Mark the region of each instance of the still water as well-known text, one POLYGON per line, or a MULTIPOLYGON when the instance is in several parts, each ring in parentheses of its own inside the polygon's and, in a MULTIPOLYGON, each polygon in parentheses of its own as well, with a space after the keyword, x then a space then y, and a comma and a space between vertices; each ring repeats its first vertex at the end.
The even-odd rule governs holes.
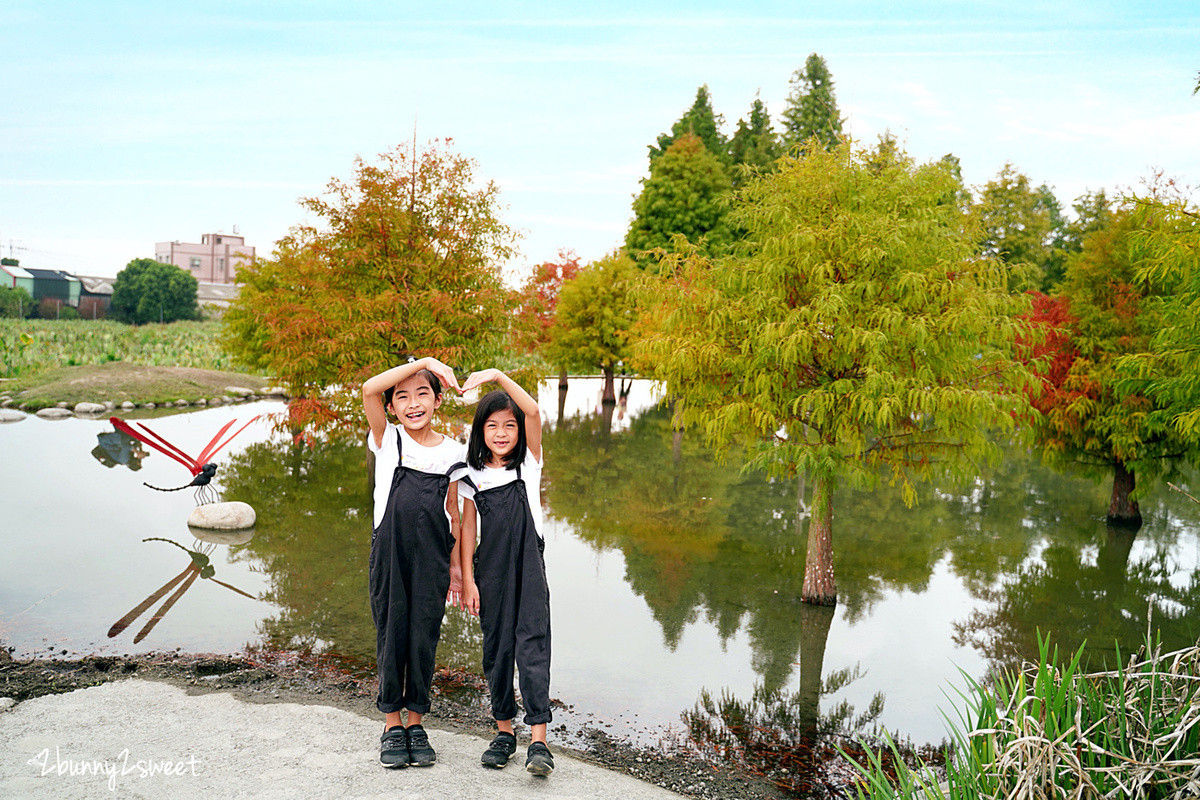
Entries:
MULTIPOLYGON (((633 382, 623 403, 608 416, 598 404, 598 381, 575 379, 562 402, 553 382, 539 392, 547 424, 543 497, 547 507, 546 564, 551 587, 554 639, 552 694, 609 731, 648 743, 680 722, 702 697, 818 699, 827 724, 876 723, 918 741, 941 741, 961 670, 974 678, 1037 655, 1037 631, 1050 632, 1065 651, 1087 640, 1097 653, 1140 645, 1149 616, 1168 648, 1184 647, 1200 638, 1200 505, 1158 486, 1141 502, 1146 524, 1136 534, 1104 526, 1108 487, 1054 473, 1018 446, 971 486, 923 486, 917 507, 905 509, 896 490, 839 491, 835 500, 834 547, 840 604, 829 612, 799 602, 804 563, 804 520, 797 521, 797 484, 742 472, 735 453, 719 464, 696 435, 673 432, 648 383, 633 382)), ((248 501, 259 514, 254 535, 243 542, 197 541, 184 522, 195 503, 190 490, 160 494, 142 485, 177 486, 191 478, 182 466, 155 451, 139 457, 105 420, 44 421, 34 418, 0 427, 0 489, 4 507, 0 549, 0 640, 18 656, 161 651, 239 652, 247 648, 306 649, 330 654, 367 670, 373 659, 374 638, 365 594, 372 509, 361 442, 302 447, 256 422, 217 456, 216 487, 224 499, 248 501), (178 582, 192 563, 208 563, 213 573, 178 582)), ((197 454, 226 421, 282 410, 279 404, 257 402, 144 420, 150 427, 189 454, 197 454)), ((480 635, 473 618, 449 612, 438 657, 444 665, 479 670, 480 635)))

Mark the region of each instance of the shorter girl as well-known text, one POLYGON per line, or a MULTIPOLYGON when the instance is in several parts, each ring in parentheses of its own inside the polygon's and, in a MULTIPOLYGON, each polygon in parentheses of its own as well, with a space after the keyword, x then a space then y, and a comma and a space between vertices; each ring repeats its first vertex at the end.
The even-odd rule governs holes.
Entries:
POLYGON ((519 671, 521 694, 532 739, 527 751, 526 769, 535 775, 548 776, 555 766, 546 742, 547 725, 551 720, 549 689, 551 645, 549 595, 544 566, 540 490, 542 464, 540 411, 537 402, 509 377, 494 369, 473 373, 463 385, 464 392, 488 382, 498 382, 502 388, 483 397, 476 411, 467 448, 468 476, 460 481, 463 504, 463 532, 460 540, 464 601, 470 611, 480 616, 483 639, 483 667, 490 691, 492 710, 499 732, 482 756, 483 766, 502 769, 517 750, 512 721, 517 712, 513 686, 514 664, 519 671), (475 550, 477 526, 480 546, 475 550))

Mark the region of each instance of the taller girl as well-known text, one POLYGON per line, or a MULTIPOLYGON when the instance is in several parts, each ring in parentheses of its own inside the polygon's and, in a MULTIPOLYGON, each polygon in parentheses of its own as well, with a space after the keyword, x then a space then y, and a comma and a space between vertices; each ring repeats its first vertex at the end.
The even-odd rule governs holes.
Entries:
POLYGON ((458 389, 453 370, 434 358, 424 358, 388 370, 367 380, 362 386, 364 408, 370 427, 367 446, 375 454, 374 513, 369 575, 371 612, 377 629, 377 665, 379 676, 377 707, 386 715, 385 729, 381 737, 380 761, 385 767, 432 766, 437 757, 420 722, 430 708, 430 691, 445 602, 454 602, 461 587, 456 536, 459 525, 457 494, 448 474, 451 467, 463 461, 464 446, 433 430, 431 422, 442 401, 442 384, 458 389), (400 424, 389 423, 386 412, 391 412, 400 424), (408 712, 408 728, 402 722, 402 711, 408 712))
POLYGON ((540 499, 540 480, 543 462, 541 417, 538 403, 508 376, 494 369, 473 373, 463 385, 463 392, 493 381, 503 387, 480 399, 467 448, 468 476, 459 482, 463 502, 463 531, 460 542, 463 577, 463 600, 469 610, 480 615, 483 638, 483 667, 490 691, 493 717, 497 720, 498 733, 481 758, 484 766, 503 768, 517 749, 512 723, 517 711, 513 687, 514 663, 518 670, 526 724, 531 726, 532 742, 527 750, 526 769, 535 775, 548 776, 555 766, 546 742, 547 725, 552 719, 549 694, 551 644, 549 594, 543 558, 543 517, 540 499), (478 524, 479 547, 474 549, 478 524))

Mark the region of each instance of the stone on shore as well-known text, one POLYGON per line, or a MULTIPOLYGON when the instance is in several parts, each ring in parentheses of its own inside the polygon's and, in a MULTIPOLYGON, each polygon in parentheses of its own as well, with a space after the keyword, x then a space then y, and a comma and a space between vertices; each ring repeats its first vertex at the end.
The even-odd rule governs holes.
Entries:
POLYGON ((25 419, 27 415, 22 412, 6 408, 0 409, 0 423, 16 422, 25 419))
POLYGON ((44 419, 57 420, 74 416, 72 411, 68 408, 60 407, 45 408, 36 412, 37 417, 44 419))
POLYGON ((254 394, 254 390, 244 387, 228 386, 224 388, 227 393, 240 397, 247 397, 254 394))
POLYGON ((131 410, 136 408, 136 404, 131 401, 126 400, 122 403, 120 407, 124 410, 131 410))
POLYGON ((90 415, 98 415, 106 412, 109 409, 103 404, 87 402, 80 402, 75 405, 74 412, 77 416, 90 415))
POLYGON ((187 521, 188 526, 213 530, 241 530, 254 527, 256 520, 256 512, 249 504, 238 501, 211 503, 198 506, 192 511, 187 521))

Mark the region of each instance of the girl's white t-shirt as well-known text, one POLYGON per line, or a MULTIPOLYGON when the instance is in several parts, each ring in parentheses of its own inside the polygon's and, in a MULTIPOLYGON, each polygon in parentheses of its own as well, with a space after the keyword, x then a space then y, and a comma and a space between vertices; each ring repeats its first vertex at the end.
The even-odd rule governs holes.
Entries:
MULTIPOLYGON (((527 495, 535 525, 535 530, 539 538, 544 538, 543 512, 540 497, 540 483, 543 464, 527 450, 525 458, 521 466, 521 479, 525 482, 527 495)), ((468 468, 467 473, 480 492, 513 482, 517 479, 517 469, 484 467, 483 469, 468 468)), ((475 492, 465 481, 459 481, 458 488, 460 498, 473 499, 475 492)))
POLYGON ((429 473, 444 474, 451 465, 466 461, 466 446, 443 434, 442 442, 429 448, 418 443, 401 427, 389 422, 383 432, 381 445, 376 448, 373 436, 368 431, 367 438, 368 449, 376 455, 375 466, 373 528, 377 528, 382 522, 391 488, 392 478, 397 462, 396 436, 401 435, 404 467, 429 473))

